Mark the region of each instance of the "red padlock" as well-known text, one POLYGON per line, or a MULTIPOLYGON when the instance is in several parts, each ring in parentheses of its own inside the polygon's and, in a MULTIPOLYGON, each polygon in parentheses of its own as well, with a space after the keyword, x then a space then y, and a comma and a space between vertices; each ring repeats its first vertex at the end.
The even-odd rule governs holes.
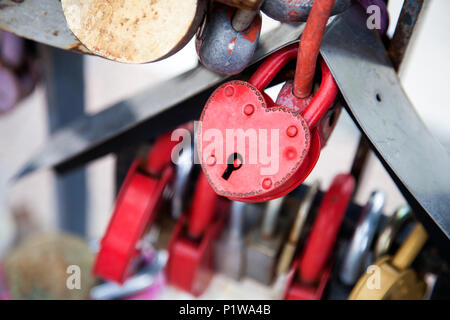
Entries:
POLYGON ((278 51, 268 58, 255 73, 248 82, 240 81, 227 82, 214 91, 206 104, 201 116, 201 123, 197 131, 197 142, 202 168, 214 190, 220 195, 225 196, 232 200, 248 202, 261 202, 277 198, 286 194, 294 189, 307 177, 314 167, 319 157, 322 143, 319 129, 323 130, 320 122, 334 103, 338 92, 337 86, 326 64, 321 60, 322 79, 320 87, 312 99, 305 99, 305 109, 300 113, 290 108, 272 104, 263 91, 280 70, 290 61, 297 57, 298 45, 293 44, 278 51), (264 162, 270 153, 271 161, 269 168, 264 162), (237 146, 230 146, 236 142, 237 146))
POLYGON ((172 180, 174 176, 174 170, 171 160, 171 152, 177 141, 171 141, 171 134, 169 133, 158 138, 145 159, 137 158, 132 165, 122 186, 115 204, 112 217, 101 243, 94 267, 94 274, 102 278, 119 283, 123 283, 129 275, 135 271, 134 259, 139 253, 137 246, 147 227, 151 225, 155 220, 158 207, 161 202, 164 189, 172 180))
POLYGON ((284 299, 291 300, 320 300, 330 276, 332 266, 331 255, 336 239, 346 211, 351 199, 355 184, 353 176, 349 174, 340 174, 335 177, 328 191, 324 196, 312 229, 305 247, 301 255, 296 259, 291 268, 289 279, 284 295, 284 299))
POLYGON ((219 234, 223 227, 225 219, 225 214, 229 207, 229 201, 219 197, 210 186, 204 174, 201 172, 197 184, 192 204, 190 210, 180 218, 173 232, 169 246, 169 258, 167 266, 167 275, 169 283, 196 296, 202 294, 209 284, 214 272, 214 268, 213 264, 214 258, 213 252, 215 242, 219 234))

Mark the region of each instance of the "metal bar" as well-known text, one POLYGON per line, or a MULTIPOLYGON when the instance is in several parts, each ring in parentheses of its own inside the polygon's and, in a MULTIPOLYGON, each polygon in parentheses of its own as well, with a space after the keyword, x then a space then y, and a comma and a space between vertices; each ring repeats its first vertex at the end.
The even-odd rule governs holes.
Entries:
POLYGON ((421 12, 424 5, 424 0, 405 0, 403 5, 393 37, 390 43, 388 53, 394 67, 398 71, 403 60, 418 20, 421 12))
POLYGON ((365 27, 365 17, 359 7, 353 7, 339 17, 342 23, 334 23, 325 35, 321 52, 333 75, 347 104, 347 110, 368 140, 372 148, 411 206, 415 214, 429 230, 431 235, 440 243, 448 246, 448 239, 450 235, 450 217, 447 212, 450 207, 450 159, 448 153, 432 135, 415 110, 404 91, 382 43, 379 37, 365 27), (348 68, 350 64, 358 67, 348 68))
MULTIPOLYGON (((62 127, 68 124, 71 120, 84 114, 84 88, 83 65, 83 57, 84 56, 43 45, 40 50, 42 54, 44 64, 44 72, 48 110, 49 129, 52 134, 62 127)), ((82 236, 86 236, 88 202, 87 185, 87 173, 85 168, 81 168, 67 173, 56 172, 57 212, 61 229, 82 236)))
MULTIPOLYGON (((227 80, 227 77, 212 72, 199 65, 195 68, 160 84, 130 99, 120 102, 105 110, 93 115, 86 116, 73 122, 53 135, 47 143, 18 173, 15 178, 19 178, 37 170, 46 168, 57 167, 65 171, 83 165, 92 160, 112 152, 117 152, 132 142, 136 144, 155 137, 171 128, 198 118, 207 99, 216 86, 227 80)), ((272 52, 297 41, 303 31, 304 25, 294 26, 285 24, 262 37, 254 57, 253 64, 264 58, 272 52)))
MULTIPOLYGON (((404 57, 414 30, 423 7, 423 0, 405 0, 400 15, 393 38, 390 42, 388 53, 394 67, 397 72, 398 72, 404 57)), ((371 151, 370 146, 365 137, 361 135, 356 153, 353 162, 351 172, 354 175, 356 184, 355 187, 355 195, 359 189, 361 178, 366 168, 370 152, 371 151)))
POLYGON ((4 30, 25 38, 55 47, 84 53, 90 53, 73 34, 67 26, 63 11, 59 0, 30 0, 24 1, 2 0, 0 3, 0 30, 4 30))

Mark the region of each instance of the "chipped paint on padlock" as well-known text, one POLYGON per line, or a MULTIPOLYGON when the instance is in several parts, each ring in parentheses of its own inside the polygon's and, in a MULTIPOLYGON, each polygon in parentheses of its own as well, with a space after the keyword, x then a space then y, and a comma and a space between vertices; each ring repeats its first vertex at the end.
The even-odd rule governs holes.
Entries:
MULTIPOLYGON (((270 17, 281 22, 292 22, 290 23, 306 22, 310 13, 312 7, 314 3, 314 0, 265 0, 261 8, 264 13, 270 17)), ((332 11, 332 16, 343 12, 351 6, 351 0, 336 0, 335 4, 332 11)))
POLYGON ((222 5, 216 5, 210 15, 205 19, 204 24, 199 30, 197 34, 196 44, 197 52, 200 62, 208 69, 215 72, 228 75, 233 75, 242 72, 250 62, 257 47, 261 29, 261 15, 257 13, 253 21, 247 29, 241 32, 237 32, 232 25, 233 16, 236 10, 232 8, 222 5))

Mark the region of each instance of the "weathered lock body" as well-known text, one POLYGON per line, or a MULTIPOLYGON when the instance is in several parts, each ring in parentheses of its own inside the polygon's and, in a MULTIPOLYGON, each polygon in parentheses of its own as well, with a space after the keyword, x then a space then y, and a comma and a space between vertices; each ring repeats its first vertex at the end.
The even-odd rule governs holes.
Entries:
POLYGON ((135 258, 139 255, 138 243, 147 228, 152 225, 156 218, 157 213, 163 199, 163 192, 174 177, 174 170, 171 160, 171 152, 176 142, 172 141, 170 133, 158 138, 145 159, 138 157, 132 164, 121 188, 115 203, 113 214, 106 231, 101 241, 94 268, 94 274, 102 278, 113 282, 122 283, 136 270, 135 258))
POLYGON ((205 176, 200 173, 191 207, 179 220, 176 225, 170 240, 169 247, 169 257, 166 270, 169 283, 196 296, 201 295, 208 286, 214 273, 214 251, 215 243, 224 226, 225 218, 229 208, 229 203, 226 199, 218 197, 216 193, 211 188, 205 176))
POLYGON ((317 180, 309 187, 308 191, 302 200, 296 217, 293 225, 290 232, 288 240, 284 246, 283 250, 280 256, 277 271, 278 274, 283 274, 287 272, 290 268, 293 259, 295 255, 300 237, 304 227, 304 225, 313 205, 315 197, 320 190, 320 184, 317 180))
POLYGON ((347 252, 343 260, 339 275, 341 281, 347 285, 353 285, 358 280, 360 276, 366 268, 368 258, 371 258, 370 252, 382 213, 386 200, 385 194, 380 191, 375 191, 370 195, 369 199, 363 209, 352 238, 347 248, 347 252))
POLYGON ((333 248, 346 211, 351 199, 353 193, 355 182, 353 176, 346 174, 340 174, 335 177, 330 187, 324 196, 319 208, 318 213, 307 241, 302 253, 296 259, 291 268, 290 275, 284 295, 284 299, 289 300, 320 300, 330 277, 331 269, 333 264, 332 257, 333 248))
MULTIPOLYGON (((314 0, 265 0, 261 8, 264 13, 270 17, 281 22, 292 22, 290 23, 306 22, 310 13, 312 7, 314 3, 314 0)), ((331 14, 335 15, 343 12, 351 6, 351 0, 336 0, 331 14)))
POLYGON ((426 288, 426 284, 421 276, 416 273, 410 266, 420 252, 427 240, 428 236, 425 230, 421 224, 417 223, 415 227, 406 240, 394 256, 385 256, 380 259, 373 265, 369 267, 364 275, 359 280, 353 289, 348 300, 419 300, 424 298, 426 288))
POLYGON ((259 13, 256 14, 253 20, 245 30, 241 31, 237 31, 233 26, 233 17, 236 13, 236 9, 222 5, 215 5, 212 11, 207 17, 203 25, 199 30, 197 34, 196 43, 197 52, 200 62, 208 69, 221 74, 232 75, 242 72, 250 62, 256 49, 260 35, 261 27, 261 17, 259 13))
POLYGON ((286 227, 286 221, 280 220, 280 214, 285 197, 282 197, 268 202, 260 230, 254 230, 248 237, 248 241, 245 259, 246 259, 246 275, 264 284, 269 285, 273 279, 277 262, 284 239, 284 235, 286 227))
POLYGON ((231 278, 238 280, 241 278, 245 271, 245 247, 246 243, 244 234, 245 230, 245 211, 246 203, 233 201, 231 205, 230 217, 228 219, 228 226, 222 233, 215 246, 215 269, 220 272, 231 278))
POLYGON ((250 202, 263 202, 283 196, 297 187, 311 172, 318 160, 321 148, 320 122, 328 112, 335 101, 338 90, 330 71, 324 62, 321 63, 322 79, 320 87, 301 114, 288 107, 276 105, 263 91, 284 65, 297 56, 298 46, 294 44, 280 50, 267 59, 255 73, 248 82, 240 81, 227 82, 216 89, 206 104, 201 116, 201 124, 197 131, 197 143, 202 168, 215 191, 220 195, 225 196, 232 200, 250 202))

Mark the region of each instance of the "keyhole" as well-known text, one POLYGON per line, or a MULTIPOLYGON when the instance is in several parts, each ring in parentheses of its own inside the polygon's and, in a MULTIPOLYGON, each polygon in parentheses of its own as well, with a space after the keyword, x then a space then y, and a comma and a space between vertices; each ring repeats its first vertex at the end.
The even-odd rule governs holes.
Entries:
POLYGON ((241 155, 237 153, 232 153, 229 157, 227 161, 227 167, 225 171, 222 176, 223 179, 228 180, 233 172, 240 169, 242 166, 243 162, 242 157, 241 155))

